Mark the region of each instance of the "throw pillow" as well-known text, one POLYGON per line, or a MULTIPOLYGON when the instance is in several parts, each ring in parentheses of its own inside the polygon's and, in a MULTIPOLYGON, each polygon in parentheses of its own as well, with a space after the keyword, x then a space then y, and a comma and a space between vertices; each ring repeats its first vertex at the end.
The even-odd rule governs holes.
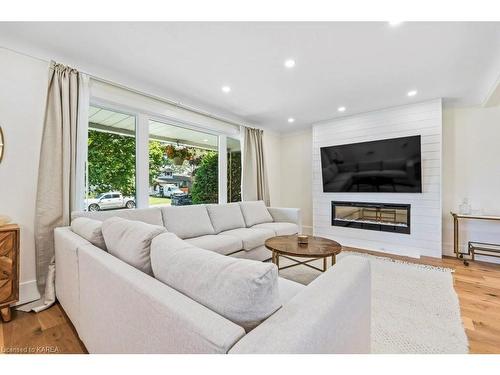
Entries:
POLYGON ((71 230, 97 247, 103 250, 107 250, 107 248, 103 237, 102 230, 102 222, 100 221, 87 218, 83 217, 79 217, 81 218, 74 219, 71 224, 71 230))
POLYGON ((240 202, 240 206, 247 228, 257 224, 265 223, 274 221, 263 201, 247 201, 245 202, 240 202))
POLYGON ((119 217, 113 217, 102 222, 102 232, 109 253, 138 269, 152 276, 150 254, 151 240, 167 230, 162 226, 153 225, 138 221, 127 220, 119 217))
POLYGON ((211 204, 206 206, 211 221, 216 233, 220 233, 220 232, 238 228, 245 228, 245 222, 241 210, 239 203, 230 203, 228 204, 211 204))
POLYGON ((169 232, 175 233, 178 236, 183 239, 191 238, 206 235, 215 234, 215 231, 213 227, 205 205, 193 205, 191 206, 180 206, 162 207, 161 209, 165 226, 169 232))
POLYGON ((278 270, 274 264, 230 257, 193 246, 180 239, 172 233, 165 233, 153 239, 151 247, 151 260, 154 277, 224 317, 243 327, 247 332, 255 327, 281 307, 278 285, 278 270))

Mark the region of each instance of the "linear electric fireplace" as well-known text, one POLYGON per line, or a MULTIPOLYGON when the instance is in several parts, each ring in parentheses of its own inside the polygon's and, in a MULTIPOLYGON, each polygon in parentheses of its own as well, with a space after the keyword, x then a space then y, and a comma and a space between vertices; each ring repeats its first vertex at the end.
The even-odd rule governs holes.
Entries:
POLYGON ((410 234, 410 210, 411 206, 406 204, 378 203, 336 201, 332 201, 332 226, 337 226, 389 232, 398 233, 410 234))

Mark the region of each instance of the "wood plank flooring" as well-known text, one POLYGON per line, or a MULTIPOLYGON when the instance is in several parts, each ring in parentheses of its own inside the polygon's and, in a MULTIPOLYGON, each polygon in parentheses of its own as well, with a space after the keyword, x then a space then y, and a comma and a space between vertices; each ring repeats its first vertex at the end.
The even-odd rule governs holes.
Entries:
MULTIPOLYGON (((389 256, 392 258, 411 262, 451 268, 455 270, 453 274, 455 289, 459 297, 463 322, 469 341, 470 353, 500 353, 500 265, 481 262, 473 262, 467 267, 461 262, 454 258, 446 257, 442 259, 437 259, 424 257, 418 260, 411 258, 395 256, 389 256)), ((38 314, 14 311, 12 321, 8 323, 0 322, 0 353, 87 353, 83 343, 79 340, 75 330, 60 305, 56 305, 38 314)), ((388 255, 356 249, 345 250, 359 251, 382 256, 388 255)))
POLYGON ((50 308, 37 314, 32 312, 28 313, 17 311, 13 311, 13 317, 10 322, 6 323, 0 321, 0 353, 23 354, 71 354, 88 353, 80 340, 70 321, 59 304, 59 302, 50 308))

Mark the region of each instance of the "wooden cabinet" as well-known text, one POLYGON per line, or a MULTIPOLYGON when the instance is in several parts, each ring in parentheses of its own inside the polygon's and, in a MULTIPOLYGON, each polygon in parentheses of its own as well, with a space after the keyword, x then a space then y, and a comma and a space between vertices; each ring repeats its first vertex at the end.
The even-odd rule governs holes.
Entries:
POLYGON ((0 310, 1 316, 4 321, 9 321, 11 317, 10 305, 18 301, 19 293, 19 226, 12 224, 0 227, 0 310))

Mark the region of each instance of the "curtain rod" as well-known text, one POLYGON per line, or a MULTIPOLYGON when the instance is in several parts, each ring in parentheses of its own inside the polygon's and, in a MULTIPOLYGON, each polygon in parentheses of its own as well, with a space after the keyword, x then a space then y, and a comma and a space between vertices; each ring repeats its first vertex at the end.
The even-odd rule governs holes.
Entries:
MULTIPOLYGON (((248 127, 247 125, 241 124, 231 120, 210 113, 167 98, 147 93, 137 89, 99 77, 95 75, 79 69, 76 69, 80 72, 86 74, 94 80, 126 90, 140 95, 172 105, 178 108, 186 110, 191 112, 236 126, 248 127)), ((2 46, 3 49, 38 60, 46 63, 50 63, 51 61, 46 59, 23 52, 18 51, 8 47, 2 46)))

